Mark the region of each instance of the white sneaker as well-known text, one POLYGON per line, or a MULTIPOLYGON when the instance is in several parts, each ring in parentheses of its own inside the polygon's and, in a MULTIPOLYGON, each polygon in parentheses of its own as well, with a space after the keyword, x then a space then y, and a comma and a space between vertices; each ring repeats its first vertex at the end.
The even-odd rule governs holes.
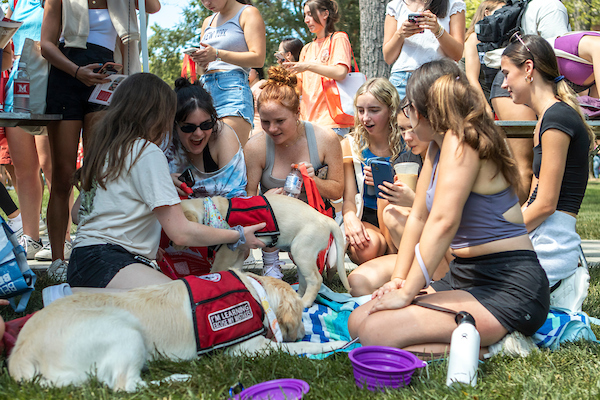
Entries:
MULTIPOLYGON (((49 241, 42 249, 35 254, 35 260, 40 261, 52 261, 52 255, 51 246, 49 241)), ((65 240, 64 249, 64 259, 69 261, 72 248, 71 242, 65 240)))
POLYGON ((47 271, 49 277, 58 281, 65 282, 67 277, 67 271, 68 265, 65 261, 60 259, 57 259, 52 262, 47 271))
POLYGON ((483 356, 487 359, 498 354, 513 356, 527 357, 532 351, 537 351, 538 348, 530 337, 527 337, 515 330, 513 333, 507 335, 497 343, 488 346, 488 353, 483 356))
POLYGON ((37 252, 40 251, 43 247, 41 240, 37 241, 33 240, 30 236, 23 234, 19 240, 19 244, 23 247, 26 253, 27 260, 33 260, 37 252))
POLYGON ((45 235, 48 233, 47 226, 45 222, 40 215, 39 226, 39 235, 45 235))
POLYGON ((272 265, 264 265, 263 268, 263 276, 267 276, 272 277, 277 279, 281 279, 283 278, 283 274, 281 270, 281 266, 285 264, 282 260, 278 260, 272 265))
POLYGON ((19 219, 19 222, 15 221, 15 219, 11 219, 7 218, 6 222, 10 229, 17 235, 17 239, 21 238, 23 234, 23 229, 22 220, 19 219))
POLYGON ((70 285, 67 283, 57 285, 49 286, 43 289, 42 292, 43 303, 44 307, 46 307, 57 299, 65 297, 73 294, 70 285))
POLYGON ((573 275, 567 278, 563 279, 558 287, 550 295, 550 305, 556 307, 568 310, 571 313, 577 313, 582 311, 582 304, 587 296, 588 292, 590 276, 588 270, 583 267, 578 267, 573 275))

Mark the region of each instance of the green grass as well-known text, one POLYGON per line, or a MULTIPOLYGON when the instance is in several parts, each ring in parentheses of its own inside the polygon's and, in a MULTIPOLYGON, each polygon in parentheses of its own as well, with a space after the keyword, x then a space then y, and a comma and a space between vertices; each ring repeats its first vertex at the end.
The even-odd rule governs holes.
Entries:
MULTIPOLYGON (((228 398, 228 388, 239 381, 246 387, 268 380, 284 378, 300 378, 310 383, 310 391, 304 399, 526 399, 569 399, 600 398, 600 345, 583 341, 565 345, 556 351, 541 350, 525 358, 496 357, 481 364, 477 387, 446 388, 445 383, 446 361, 431 362, 427 368, 416 372, 410 386, 405 389, 374 393, 358 388, 354 383, 351 364, 346 354, 339 353, 320 362, 279 353, 261 357, 232 357, 219 353, 187 362, 160 360, 151 362, 142 377, 148 382, 164 378, 174 373, 192 374, 192 379, 187 382, 148 386, 134 394, 115 393, 93 379, 82 387, 44 388, 35 383, 19 384, 13 381, 4 367, 0 372, 0 399, 186 399, 211 399, 220 400, 228 398)), ((578 231, 583 239, 599 239, 600 205, 600 182, 594 181, 589 184, 578 221, 578 231)), ((600 265, 591 265, 591 281, 589 295, 582 307, 592 317, 600 315, 600 265)), ((41 308, 40 289, 54 282, 41 273, 26 313, 41 308)), ((0 311, 5 320, 17 317, 8 306, 0 311)), ((335 290, 344 290, 337 276, 330 286, 335 290)), ((285 278, 288 282, 294 279, 293 273, 288 273, 285 278)), ((600 327, 593 326, 596 335, 600 335, 600 327)))

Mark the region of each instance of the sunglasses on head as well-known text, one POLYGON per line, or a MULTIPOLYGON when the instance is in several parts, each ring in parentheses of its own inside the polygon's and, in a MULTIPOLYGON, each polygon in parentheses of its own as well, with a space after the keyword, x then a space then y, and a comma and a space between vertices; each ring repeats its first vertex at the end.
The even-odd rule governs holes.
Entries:
POLYGON ((511 37, 510 40, 511 43, 516 43, 517 41, 525 47, 530 56, 532 61, 535 61, 532 53, 529 48, 525 43, 522 38, 518 31, 517 33, 516 31, 511 37))
POLYGON ((196 131, 196 129, 200 128, 200 130, 212 130, 215 125, 216 121, 212 119, 203 122, 198 125, 190 124, 184 124, 182 125, 178 123, 177 124, 182 132, 187 133, 192 133, 196 131))

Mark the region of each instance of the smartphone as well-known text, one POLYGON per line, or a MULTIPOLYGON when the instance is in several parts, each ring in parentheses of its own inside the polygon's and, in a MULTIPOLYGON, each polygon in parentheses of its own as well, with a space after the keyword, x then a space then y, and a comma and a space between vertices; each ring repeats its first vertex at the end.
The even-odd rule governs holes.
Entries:
POLYGON ((421 13, 409 13, 407 18, 409 22, 414 23, 418 23, 417 18, 423 17, 423 14, 421 13))
POLYGON ((102 65, 98 71, 99 74, 106 74, 110 75, 119 73, 122 69, 123 65, 112 62, 107 62, 102 65))
POLYGON ((194 187, 195 181, 191 168, 187 168, 178 178, 178 180, 185 184, 190 188, 194 187))
POLYGON ((182 50, 182 53, 189 55, 192 55, 202 49, 199 47, 190 47, 182 50))
POLYGON ((382 198, 379 194, 380 190, 378 188, 379 185, 383 185, 383 182, 386 181, 392 183, 394 182, 394 174, 393 169, 391 165, 388 161, 380 160, 373 160, 371 163, 371 168, 373 177, 374 185, 375 190, 378 198, 382 198))

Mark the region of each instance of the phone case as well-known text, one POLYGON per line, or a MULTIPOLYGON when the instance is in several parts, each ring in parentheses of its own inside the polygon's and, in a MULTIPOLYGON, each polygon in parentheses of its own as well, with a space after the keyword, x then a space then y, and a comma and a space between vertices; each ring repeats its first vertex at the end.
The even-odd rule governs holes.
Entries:
POLYGON ((106 63, 100 68, 101 69, 97 72, 101 74, 106 74, 110 75, 119 73, 122 69, 122 65, 113 63, 106 63))
POLYGON ((393 183, 394 181, 394 173, 392 167, 390 163, 386 161, 375 160, 371 162, 372 175, 373 173, 374 187, 378 198, 382 198, 379 195, 380 189, 379 191, 378 186, 383 184, 384 180, 393 183))

